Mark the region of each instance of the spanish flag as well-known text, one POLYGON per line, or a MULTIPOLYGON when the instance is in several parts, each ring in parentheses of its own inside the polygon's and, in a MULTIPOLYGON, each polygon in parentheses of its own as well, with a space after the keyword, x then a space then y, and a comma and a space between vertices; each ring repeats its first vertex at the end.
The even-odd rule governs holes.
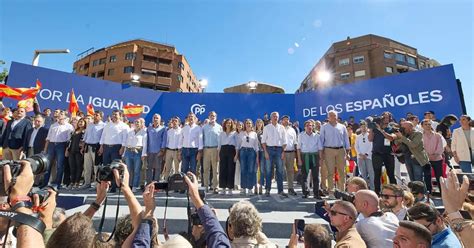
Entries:
POLYGON ((25 112, 30 112, 34 110, 33 108, 33 104, 34 100, 33 98, 29 98, 29 99, 22 100, 18 102, 17 106, 21 108, 23 108, 27 111, 25 112))
POLYGON ((37 94, 40 90, 42 86, 41 82, 37 79, 36 83, 36 87, 28 88, 17 88, 22 94, 24 99, 35 98, 37 94))
POLYGON ((71 114, 72 117, 75 117, 77 112, 79 112, 79 106, 76 99, 74 92, 74 90, 72 89, 70 94, 69 105, 69 109, 68 109, 71 114))
POLYGON ((128 106, 124 106, 123 109, 124 115, 129 118, 138 117, 142 114, 144 109, 143 106, 139 105, 126 105, 128 106))
POLYGON ((92 104, 88 104, 87 107, 87 115, 92 116, 94 116, 95 113, 94 108, 92 104))
POLYGON ((18 100, 22 100, 36 97, 37 93, 40 91, 41 87, 42 86, 40 81, 38 79, 36 82, 36 87, 32 88, 13 88, 6 85, 0 84, 0 97, 6 97, 18 100))

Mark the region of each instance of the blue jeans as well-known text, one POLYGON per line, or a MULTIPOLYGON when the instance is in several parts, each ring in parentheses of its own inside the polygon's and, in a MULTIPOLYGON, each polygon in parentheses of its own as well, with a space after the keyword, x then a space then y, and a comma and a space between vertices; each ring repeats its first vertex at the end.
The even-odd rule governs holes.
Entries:
POLYGON ((244 147, 239 150, 240 155, 241 183, 241 187, 245 189, 252 189, 254 185, 255 187, 256 181, 256 153, 254 149, 252 148, 248 148, 244 147))
POLYGON ((124 155, 125 162, 129 171, 130 175, 130 181, 129 183, 131 187, 139 187, 140 179, 140 172, 142 164, 141 159, 141 151, 136 153, 131 151, 127 148, 124 155))
POLYGON ((186 172, 190 171, 195 174, 196 174, 196 168, 197 162, 196 158, 198 150, 198 148, 182 148, 182 155, 181 153, 182 158, 181 171, 184 173, 188 173, 186 172))
POLYGON ((258 153, 259 157, 260 167, 259 166, 260 176, 260 185, 263 186, 265 181, 265 175, 266 161, 264 153, 264 151, 259 151, 258 153))
POLYGON ((426 188, 428 192, 432 193, 431 173, 431 165, 429 164, 422 166, 414 159, 411 160, 413 161, 412 168, 414 180, 415 181, 421 181, 425 183, 426 188))
POLYGON ((266 161, 265 175, 266 181, 266 190, 270 191, 271 189, 271 184, 273 165, 275 165, 276 171, 275 173, 277 184, 278 193, 283 192, 283 173, 284 175, 283 163, 281 159, 282 151, 282 147, 273 147, 267 146, 267 151, 269 155, 269 160, 266 161))
MULTIPOLYGON (((63 176, 64 169, 65 153, 67 143, 65 142, 60 142, 56 143, 52 142, 48 144, 48 147, 47 152, 48 158, 51 162, 55 160, 56 162, 56 178, 54 183, 58 188, 59 189, 60 188, 63 176)), ((51 170, 51 165, 48 170, 45 174, 44 177, 44 181, 42 186, 46 186, 48 183, 50 178, 51 170)))
POLYGON ((472 173, 472 162, 468 161, 461 161, 460 160, 459 165, 463 173, 472 173))

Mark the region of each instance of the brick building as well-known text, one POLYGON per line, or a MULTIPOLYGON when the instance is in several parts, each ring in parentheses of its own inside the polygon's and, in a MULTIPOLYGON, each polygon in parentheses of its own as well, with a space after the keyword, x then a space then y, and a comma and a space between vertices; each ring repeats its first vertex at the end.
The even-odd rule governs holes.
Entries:
POLYGON ((136 86, 163 91, 180 92, 202 92, 201 87, 184 55, 178 53, 174 46, 140 39, 137 39, 123 42, 107 47, 96 50, 90 49, 83 53, 78 55, 78 60, 74 62, 73 68, 73 72, 77 74, 121 83, 131 83, 136 86))
POLYGON ((407 72, 441 65, 437 61, 428 58, 419 54, 417 49, 391 39, 371 34, 353 38, 349 37, 345 40, 333 43, 329 49, 312 69, 302 82, 297 92, 302 92, 324 87, 330 85, 334 85, 348 83, 407 72), (330 74, 329 81, 323 77, 320 76, 325 73, 330 74))

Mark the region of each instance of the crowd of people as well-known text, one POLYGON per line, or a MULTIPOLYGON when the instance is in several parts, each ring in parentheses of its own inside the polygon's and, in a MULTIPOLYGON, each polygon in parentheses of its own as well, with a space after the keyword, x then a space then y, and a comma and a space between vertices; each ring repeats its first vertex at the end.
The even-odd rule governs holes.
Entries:
MULTIPOLYGON (((472 221, 465 220, 459 211, 464 210, 473 215, 473 205, 468 196, 469 181, 466 176, 460 185, 452 161, 465 173, 472 173, 474 134, 471 117, 464 115, 459 117, 460 127, 450 130, 459 118, 450 114, 438 122, 432 111, 426 112, 423 121, 411 113, 397 122, 389 112, 357 122, 352 118, 345 122, 339 118, 337 111, 329 111, 326 121, 306 120, 302 129, 297 121, 290 123, 290 116, 281 116, 276 112, 255 121, 248 119, 242 122, 228 118, 218 124, 216 112, 210 111, 207 119, 199 121, 194 113, 189 113, 184 122, 177 116, 165 123, 157 112, 148 127, 142 117, 130 122, 120 110, 114 110, 104 123, 104 113, 97 111, 92 115, 79 114, 73 118, 61 109, 40 111, 35 102, 35 116, 29 119, 24 108, 13 109, 3 108, 0 125, 4 160, 17 160, 39 153, 46 153, 52 165, 44 176, 34 178, 30 170, 22 170, 19 176, 5 184, 9 198, 4 199, 4 208, 29 214, 33 211, 40 212, 40 218, 47 226, 43 235, 20 236, 16 241, 18 245, 41 241, 49 247, 70 246, 72 241, 77 241, 77 247, 101 246, 146 247, 185 247, 189 246, 226 247, 274 247, 262 230, 262 220, 255 206, 246 201, 236 203, 230 209, 227 227, 224 231, 211 208, 202 201, 197 190, 200 183, 208 193, 228 195, 239 189, 242 195, 271 195, 272 180, 276 182, 279 197, 297 197, 296 187, 301 187, 301 198, 313 197, 319 202, 336 199, 339 191, 347 196, 331 205, 324 202, 318 214, 331 223, 337 247, 469 247, 474 229, 472 221), (177 236, 161 245, 157 238, 158 226, 155 216, 154 181, 166 181, 169 176, 180 172, 187 174, 188 193, 201 220, 189 235, 177 236), (33 184, 68 190, 96 188, 97 200, 83 213, 78 213, 66 218, 55 210, 55 191, 50 189, 50 197, 42 203, 34 196, 33 209, 15 205, 25 200, 33 184), (119 186, 129 206, 129 215, 122 220, 122 229, 114 235, 114 243, 96 241, 105 238, 108 234, 96 233, 92 226, 91 218, 103 203, 106 194, 115 192, 119 186), (98 182, 96 176, 98 165, 108 165, 120 158, 123 174, 119 177, 119 170, 114 170, 115 180, 98 182), (432 170, 435 176, 445 211, 442 215, 431 200, 433 193, 432 170), (400 173, 400 164, 406 165, 410 182, 407 186, 400 173), (144 211, 133 194, 143 188, 144 211), (56 226, 52 225, 54 212, 63 218, 56 216, 56 226), (356 165, 352 171, 347 171, 350 163, 356 165), (388 177, 384 183, 383 167, 388 177)), ((303 239, 306 247, 330 247, 333 238, 328 230, 320 225, 308 224, 300 238, 293 228, 288 247, 294 247, 303 239)), ((27 225, 20 225, 16 232, 30 233, 36 231, 27 225)), ((3 236, 13 240, 7 230, 3 236)), ((28 162, 22 161, 24 169, 28 162)))

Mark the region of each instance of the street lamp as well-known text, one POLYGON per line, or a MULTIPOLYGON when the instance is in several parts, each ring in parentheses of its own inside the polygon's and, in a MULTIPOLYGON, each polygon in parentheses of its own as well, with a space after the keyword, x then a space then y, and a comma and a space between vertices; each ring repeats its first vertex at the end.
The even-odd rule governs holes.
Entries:
POLYGON ((252 93, 255 93, 256 88, 257 90, 258 83, 255 81, 252 81, 248 82, 247 86, 248 86, 252 93))
POLYGON ((134 83, 139 83, 140 81, 139 82, 140 76, 136 74, 134 74, 130 77, 132 78, 131 82, 134 83))
POLYGON ((206 79, 200 79, 199 82, 200 87, 202 90, 202 92, 205 92, 205 88, 208 86, 208 80, 206 79))
POLYGON ((39 58, 40 54, 47 54, 64 53, 70 53, 70 50, 68 49, 47 49, 43 50, 35 50, 34 53, 32 64, 34 66, 38 66, 39 62, 39 58))

